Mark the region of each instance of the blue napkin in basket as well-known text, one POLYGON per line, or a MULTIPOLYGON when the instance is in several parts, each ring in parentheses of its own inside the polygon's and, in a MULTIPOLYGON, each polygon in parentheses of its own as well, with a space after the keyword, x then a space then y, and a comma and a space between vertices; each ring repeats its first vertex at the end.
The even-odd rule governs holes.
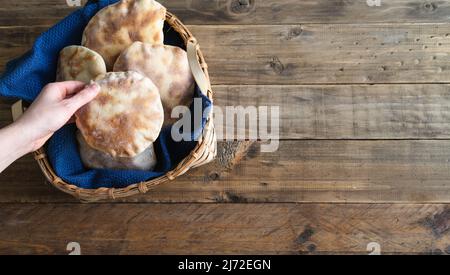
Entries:
MULTIPOLYGON (((37 38, 31 50, 20 57, 9 62, 6 66, 6 70, 0 78, 0 95, 4 97, 22 99, 29 102, 33 101, 45 85, 55 81, 56 68, 59 51, 68 45, 80 45, 83 31, 90 19, 101 9, 119 0, 100 0, 98 1, 89 1, 86 6, 74 12, 37 38)), ((170 127, 163 129, 158 139, 155 143, 155 150, 158 160, 158 164, 154 171, 109 170, 87 169, 83 166, 79 155, 77 142, 75 137, 76 127, 73 123, 62 128, 50 139, 46 146, 46 150, 49 160, 57 175, 67 182, 82 188, 90 189, 104 187, 122 188, 132 184, 152 179, 163 175, 172 169, 196 147, 197 141, 187 141, 175 142, 171 137, 171 131, 170 127)), ((177 46, 185 49, 183 41, 179 35, 167 25, 164 26, 165 44, 177 46)), ((201 99, 203 110, 208 109, 213 104, 197 87, 195 91, 195 97, 201 99)), ((201 133, 206 121, 202 118, 202 125, 191 133, 196 140, 201 133)), ((193 105, 190 111, 193 115, 193 105)), ((196 124, 192 120, 192 125, 196 124)))

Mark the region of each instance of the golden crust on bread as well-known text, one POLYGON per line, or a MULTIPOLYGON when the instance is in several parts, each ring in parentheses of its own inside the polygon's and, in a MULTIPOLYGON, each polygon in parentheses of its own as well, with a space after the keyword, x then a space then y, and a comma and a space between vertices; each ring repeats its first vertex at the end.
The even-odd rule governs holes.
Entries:
POLYGON ((104 61, 102 57, 97 53, 85 47, 81 46, 69 46, 60 51, 58 63, 56 81, 65 81, 74 80, 83 82, 88 83, 99 75, 106 73, 106 66, 104 61))
POLYGON ((109 154, 113 157, 133 157, 141 153, 153 143, 159 135, 164 119, 164 114, 158 90, 151 80, 144 76, 136 72, 113 72, 97 77, 95 81, 100 87, 100 91, 97 97, 92 101, 80 109, 76 114, 76 123, 84 138, 88 145, 95 149, 109 154))
POLYGON ((121 54, 114 65, 114 71, 136 71, 146 76, 152 80, 158 88, 161 96, 165 114, 165 125, 172 124, 177 120, 171 118, 172 109, 177 106, 188 106, 192 103, 195 83, 192 73, 190 69, 186 51, 178 47, 166 45, 153 45, 140 42, 135 42, 121 54))
POLYGON ((166 9, 159 3, 153 0, 122 0, 115 4, 106 7, 97 13, 89 22, 84 31, 82 39, 82 45, 91 49, 99 53, 104 59, 108 70, 112 69, 115 61, 121 52, 135 41, 140 41, 152 44, 163 44, 164 40, 163 31, 164 22, 166 14, 166 9))

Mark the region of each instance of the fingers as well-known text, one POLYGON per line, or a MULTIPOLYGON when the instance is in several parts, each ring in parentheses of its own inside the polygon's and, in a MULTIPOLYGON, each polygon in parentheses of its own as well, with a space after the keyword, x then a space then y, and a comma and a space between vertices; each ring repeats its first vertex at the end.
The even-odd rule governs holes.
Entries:
POLYGON ((46 87, 47 94, 58 99, 63 99, 79 91, 85 87, 85 83, 78 81, 65 81, 63 82, 57 82, 49 84, 46 87))
POLYGON ((92 100, 96 97, 100 90, 100 88, 96 83, 88 85, 86 87, 77 93, 72 96, 72 97, 65 100, 70 109, 74 112, 92 100))

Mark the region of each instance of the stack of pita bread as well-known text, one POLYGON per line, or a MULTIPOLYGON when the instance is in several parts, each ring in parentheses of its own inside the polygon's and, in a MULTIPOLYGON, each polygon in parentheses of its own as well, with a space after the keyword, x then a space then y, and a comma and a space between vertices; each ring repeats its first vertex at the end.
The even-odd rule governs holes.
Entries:
POLYGON ((78 128, 77 139, 79 143, 81 159, 86 167, 98 169, 115 169, 152 170, 158 162, 152 145, 158 137, 163 126, 170 126, 176 121, 169 116, 176 105, 188 106, 192 103, 195 84, 189 65, 186 52, 180 48, 163 44, 164 40, 163 28, 167 10, 159 3, 153 0, 122 0, 99 11, 91 20, 85 28, 82 39, 82 46, 68 46, 60 52, 57 71, 57 81, 77 80, 87 83, 95 82, 100 88, 99 96, 76 112, 76 123, 78 128))

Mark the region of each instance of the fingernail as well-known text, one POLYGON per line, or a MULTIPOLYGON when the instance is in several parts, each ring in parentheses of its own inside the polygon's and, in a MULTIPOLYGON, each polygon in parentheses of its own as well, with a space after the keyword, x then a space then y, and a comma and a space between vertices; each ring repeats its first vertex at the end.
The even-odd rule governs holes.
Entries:
POLYGON ((99 85, 94 82, 91 82, 90 84, 85 87, 85 89, 87 89, 93 92, 98 92, 100 89, 99 85))

